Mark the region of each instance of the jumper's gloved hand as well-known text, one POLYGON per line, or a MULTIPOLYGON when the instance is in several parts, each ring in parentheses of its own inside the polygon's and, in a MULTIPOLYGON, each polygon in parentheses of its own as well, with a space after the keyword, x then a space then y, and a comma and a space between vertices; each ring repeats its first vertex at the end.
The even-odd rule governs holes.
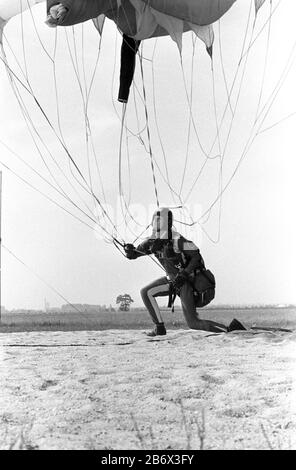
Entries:
POLYGON ((175 288, 180 289, 184 284, 188 278, 189 274, 184 270, 179 273, 178 274, 175 279, 174 278, 173 284, 175 288))
POLYGON ((133 244, 125 244, 124 247, 125 252, 128 259, 133 259, 137 258, 136 248, 135 248, 133 244))
POLYGON ((69 10, 60 3, 51 7, 50 10, 49 14, 45 23, 50 27, 56 27, 60 19, 61 21, 67 12, 69 10))

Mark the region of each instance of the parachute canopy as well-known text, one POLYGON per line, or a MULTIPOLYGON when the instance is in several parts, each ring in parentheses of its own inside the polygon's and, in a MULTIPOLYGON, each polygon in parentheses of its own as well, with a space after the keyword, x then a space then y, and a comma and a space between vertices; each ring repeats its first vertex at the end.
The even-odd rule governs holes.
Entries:
MULTIPOLYGON (((141 40, 161 36, 170 35, 177 44, 181 53, 182 45, 182 33, 191 30, 205 43, 210 56, 214 37, 211 24, 224 15, 236 0, 106 0, 47 0, 47 9, 48 19, 47 23, 51 26, 71 26, 92 19, 101 34, 105 16, 114 21, 119 29, 123 34, 121 70, 120 79, 119 102, 127 102, 131 83, 133 79, 135 64, 135 57, 141 40), (54 14, 54 8, 59 4, 64 8, 61 15, 54 14)), ((0 42, 4 25, 9 19, 44 0, 0 0, 0 42)))
POLYGON ((197 26, 207 26, 218 20, 226 13, 236 0, 121 0, 88 0, 87 2, 83 0, 62 0, 59 2, 56 0, 47 0, 48 15, 50 13, 50 9, 58 3, 60 3, 66 8, 66 13, 56 21, 56 25, 65 26, 72 25, 104 15, 115 22, 120 30, 126 35, 138 40, 141 40, 170 34, 175 41, 180 42, 180 37, 183 32, 190 30, 198 30, 197 26))
MULTIPOLYGON (((101 34, 105 17, 112 19, 123 34, 120 88, 118 99, 122 102, 127 102, 131 83, 133 79, 135 64, 135 58, 140 42, 145 39, 169 35, 177 43, 180 53, 182 48, 182 33, 192 30, 205 44, 208 52, 212 56, 212 47, 214 39, 212 24, 223 16, 237 0, 95 0, 46 0, 48 18, 47 23, 51 26, 71 26, 92 19, 97 29, 101 34), (58 5, 63 6, 62 14, 56 15, 53 10, 58 5)), ((4 26, 10 18, 45 0, 0 0, 0 43, 4 26)), ((266 0, 254 0, 256 13, 266 0)))
POLYGON ((181 53, 182 45, 182 33, 191 30, 204 41, 210 56, 214 37, 211 25, 226 13, 236 0, 114 0, 68 0, 62 0, 58 3, 64 7, 64 13, 58 16, 51 14, 52 8, 57 6, 57 0, 47 0, 48 23, 52 26, 69 26, 92 19, 107 17, 114 21, 123 34, 123 38, 121 58, 121 72, 119 96, 119 101, 126 103, 128 99, 130 86, 133 79, 135 64, 135 58, 139 45, 139 41, 150 38, 168 35, 176 42, 181 53))

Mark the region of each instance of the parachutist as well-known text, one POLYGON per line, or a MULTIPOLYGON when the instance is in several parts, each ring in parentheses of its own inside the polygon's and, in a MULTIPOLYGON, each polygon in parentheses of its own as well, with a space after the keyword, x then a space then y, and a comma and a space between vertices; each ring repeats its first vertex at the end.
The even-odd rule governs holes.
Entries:
POLYGON ((153 254, 160 263, 166 272, 166 276, 159 278, 141 289, 141 293, 142 299, 155 325, 154 330, 147 334, 150 336, 163 335, 167 334, 163 319, 156 298, 162 296, 171 296, 172 287, 175 289, 180 297, 183 311, 187 325, 192 329, 209 331, 214 332, 223 332, 232 331, 232 329, 240 329, 244 328, 234 321, 229 328, 222 324, 207 320, 200 319, 195 306, 203 306, 199 297, 197 304, 194 289, 194 285, 197 272, 205 270, 204 261, 197 246, 191 241, 187 240, 180 234, 173 230, 173 216, 171 211, 165 207, 155 212, 152 219, 152 235, 146 239, 137 247, 131 244, 126 244, 124 248, 128 259, 136 259, 141 256, 153 254))

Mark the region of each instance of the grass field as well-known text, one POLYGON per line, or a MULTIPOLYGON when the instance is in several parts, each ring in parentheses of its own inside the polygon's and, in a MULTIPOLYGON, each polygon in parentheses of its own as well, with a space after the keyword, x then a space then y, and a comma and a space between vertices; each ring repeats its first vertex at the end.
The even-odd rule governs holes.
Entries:
MULTIPOLYGON (((97 314, 92 313, 34 314, 15 314, 11 313, 2 315, 2 319, 0 327, 0 332, 4 333, 11 332, 40 331, 85 331, 89 330, 96 331, 112 329, 146 329, 151 327, 152 323, 148 313, 144 309, 139 311, 123 312, 101 312, 97 314)), ((251 309, 206 309, 200 310, 200 317, 203 318, 221 322, 228 325, 231 320, 235 317, 241 321, 248 327, 281 328, 296 329, 296 308, 255 308, 251 309)), ((181 310, 173 312, 167 310, 162 312, 164 320, 168 329, 183 329, 187 327, 181 310)))

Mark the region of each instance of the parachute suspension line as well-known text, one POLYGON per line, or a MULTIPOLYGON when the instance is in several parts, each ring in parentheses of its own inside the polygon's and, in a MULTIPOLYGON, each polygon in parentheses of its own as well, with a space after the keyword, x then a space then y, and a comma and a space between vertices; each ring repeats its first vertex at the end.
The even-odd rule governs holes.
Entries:
POLYGON ((2 243, 2 247, 16 260, 28 270, 37 278, 44 284, 59 297, 63 300, 75 310, 80 314, 84 314, 77 307, 68 301, 66 297, 65 297, 54 287, 46 281, 38 274, 22 260, 14 253, 2 243))
MULTIPOLYGON (((87 213, 80 208, 75 202, 71 200, 61 191, 49 181, 19 155, 5 144, 4 142, 0 140, 1 145, 3 146, 12 154, 18 159, 34 173, 43 181, 51 187, 55 191, 61 196, 67 200, 65 201, 72 203, 72 205, 86 217, 90 219, 93 223, 97 223, 95 218, 93 218, 87 213)), ((0 163, 4 166, 16 176, 28 185, 40 193, 45 197, 47 196, 29 183, 12 170, 6 165, 2 162, 0 163)), ((60 205, 54 201, 50 199, 50 201, 55 203, 61 208, 69 213, 70 213, 65 207, 60 205)), ((71 213, 76 219, 77 217, 71 213)), ((83 221, 80 218, 79 220, 83 221)))
POLYGON ((229 106, 230 111, 233 116, 233 111, 231 101, 231 97, 228 85, 225 68, 224 65, 223 55, 222 48, 222 43, 221 36, 222 38, 221 29, 221 21, 219 18, 218 23, 218 34, 219 52, 221 65, 224 83, 225 84, 225 88, 227 95, 227 106, 229 106))
MULTIPOLYGON (((256 120, 251 130, 250 135, 244 150, 238 163, 230 179, 224 187, 225 188, 221 187, 218 197, 214 201, 214 202, 204 214, 200 217, 198 221, 199 225, 201 220, 203 220, 206 215, 208 220, 209 217, 213 207, 218 201, 221 203, 222 196, 224 192, 234 177, 239 167, 242 160, 248 151, 258 133, 252 138, 253 133, 256 122, 256 120)), ((242 63, 242 58, 247 57, 244 64, 243 71, 236 100, 235 109, 233 116, 224 148, 222 158, 222 163, 224 161, 227 146, 229 141, 231 130, 232 130, 233 122, 239 99, 241 91, 247 63, 248 55, 251 48, 249 46, 246 53, 242 53, 241 58, 239 65, 242 63)), ((262 89, 264 83, 266 72, 266 63, 265 63, 262 82, 260 96, 261 97, 263 92, 262 89)), ((255 26, 256 17, 253 24, 251 39, 250 40, 250 44, 254 43, 253 39, 255 26)), ((268 39, 268 43, 267 48, 266 57, 265 61, 267 62, 267 58, 269 42, 270 32, 270 24, 269 26, 268 39)), ((213 241, 206 232, 203 227, 201 227, 208 237, 213 241)), ((256 112, 257 115, 259 108, 259 105, 256 112)), ((270 14, 271 19, 272 14, 270 14)))
MULTIPOLYGON (((244 52, 247 41, 248 33, 250 27, 252 10, 252 2, 250 2, 249 12, 248 13, 247 24, 246 24, 244 36, 242 44, 240 56, 231 85, 229 93, 229 96, 227 97, 227 101, 223 111, 222 117, 219 126, 219 132, 224 122, 228 109, 231 105, 231 98, 233 94, 234 90, 234 88, 237 82, 237 78, 241 68, 242 60, 243 55, 244 57, 244 52)), ((214 139, 209 152, 211 154, 216 143, 218 136, 218 132, 217 132, 214 139)), ((233 110, 231 106, 231 112, 233 116, 233 110)), ((221 31, 220 29, 220 33, 221 35, 221 31)))
MULTIPOLYGON (((245 55, 249 52, 249 49, 251 49, 257 40, 265 29, 274 14, 279 7, 282 2, 282 0, 279 0, 278 2, 272 11, 270 15, 259 31, 250 44, 248 48, 244 53, 241 58, 241 60, 243 59, 245 55)), ((255 21, 256 23, 256 19, 255 17, 255 21)))
MULTIPOLYGON (((59 98, 58 93, 58 86, 56 68, 56 55, 57 47, 58 35, 58 31, 56 28, 55 33, 55 44, 54 48, 53 65, 53 76, 55 91, 56 103, 57 119, 60 136, 61 140, 63 143, 64 147, 67 147, 67 145, 62 128, 60 114, 59 98)), ((76 188, 70 183, 72 188, 75 190, 76 194, 80 197, 80 196, 76 188)), ((73 177, 76 179, 72 172, 72 168, 70 165, 70 170, 73 177)), ((87 206, 87 207, 91 214, 93 211, 87 206)), ((68 178, 67 176, 67 181, 70 182, 68 178)), ((83 203, 85 204, 84 200, 83 203)))
POLYGON ((120 137, 119 152, 118 173, 119 195, 120 199, 121 211, 126 224, 126 212, 124 215, 124 209, 122 204, 124 203, 126 211, 127 213, 128 209, 124 195, 124 193, 122 181, 122 152, 123 136, 124 124, 126 115, 127 103, 124 103, 122 109, 122 117, 121 128, 120 137))
MULTIPOLYGON (((228 130, 226 141, 221 157, 222 165, 224 160, 226 149, 231 135, 234 122, 236 116, 236 112, 242 88, 245 74, 248 57, 248 53, 244 62, 242 73, 240 80, 239 87, 235 100, 235 104, 231 118, 230 124, 228 130)), ((221 120, 216 133, 215 138, 211 147, 210 152, 211 153, 216 142, 219 137, 222 124, 225 118, 226 114, 229 104, 228 100, 225 107, 221 120)), ((197 183, 205 167, 206 161, 199 172, 192 186, 185 199, 185 203, 189 197, 197 183)), ((235 74, 230 91, 230 98, 232 94, 234 89, 234 88, 242 62, 241 58, 240 58, 235 74)), ((242 57, 245 46, 250 22, 251 9, 250 7, 248 19, 247 26, 243 43, 241 57, 242 57)), ((250 44, 254 33, 254 23, 253 25, 251 35, 250 44)))
POLYGON ((91 77, 87 94, 86 104, 88 109, 88 105, 90 97, 94 83, 95 78, 97 71, 101 53, 102 43, 102 35, 99 35, 99 40, 98 51, 93 71, 91 77))
MULTIPOLYGON (((248 48, 248 52, 244 55, 245 59, 241 77, 235 103, 233 117, 232 115, 231 121, 226 140, 223 151, 222 160, 223 162, 225 157, 228 144, 230 139, 236 113, 238 106, 239 101, 241 94, 243 83, 245 77, 246 69, 249 57, 250 48, 248 48)), ((251 34, 250 43, 252 42, 255 31, 256 17, 255 17, 252 28, 251 34)), ((255 123, 251 129, 251 133, 252 133, 254 128, 255 123)), ((265 71, 264 69, 263 76, 264 77, 265 75, 265 71)))
POLYGON ((82 67, 83 79, 85 90, 85 106, 86 112, 87 114, 88 107, 88 103, 87 98, 88 94, 87 81, 86 71, 85 62, 85 50, 84 31, 84 25, 82 22, 81 27, 81 40, 82 60, 82 67))
MULTIPOLYGON (((122 109, 122 119, 120 137, 119 152, 118 175, 119 192, 121 212, 126 226, 128 225, 128 216, 134 223, 140 227, 144 226, 138 222, 130 211, 129 206, 130 208, 131 192, 131 181, 130 160, 128 142, 126 122, 126 117, 127 103, 124 103, 122 109), (129 176, 129 192, 128 203, 126 200, 123 187, 122 176, 122 157, 123 137, 124 131, 125 129, 127 151, 127 155, 129 176)), ((132 231, 133 235, 136 234, 132 231)))
MULTIPOLYGON (((86 148, 86 152, 88 172, 89 183, 88 183, 90 187, 92 192, 94 192, 90 168, 90 160, 88 142, 88 136, 87 113, 84 93, 83 88, 81 81, 79 69, 78 60, 74 27, 71 27, 72 32, 74 52, 74 57, 71 48, 67 30, 66 27, 64 30, 70 58, 72 65, 77 81, 81 96, 84 115, 85 135, 86 148)), ((73 178, 74 176, 71 166, 70 164, 70 170, 72 173, 73 178)), ((95 208, 95 200, 94 203, 95 208)))
POLYGON ((204 161, 194 181, 191 186, 191 187, 186 196, 184 200, 184 205, 187 202, 194 189, 202 174, 204 169, 206 166, 209 160, 212 160, 220 157, 221 156, 217 155, 214 157, 210 157, 204 160, 204 161))
POLYGON ((132 189, 131 180, 132 182, 131 175, 131 163, 130 158, 129 141, 128 130, 126 124, 125 126, 126 121, 126 117, 122 124, 124 125, 125 139, 127 156, 128 176, 128 193, 127 212, 132 219, 133 220, 139 225, 138 223, 132 215, 129 209, 131 202, 132 189))
POLYGON ((110 222, 116 231, 115 224, 111 221, 110 217, 107 213, 101 202, 91 189, 88 184, 84 176, 67 147, 64 144, 59 136, 56 131, 53 125, 44 111, 42 107, 37 99, 35 95, 32 95, 35 102, 54 134, 60 143, 66 154, 70 160, 77 172, 85 186, 75 177, 77 182, 88 194, 92 196, 101 208, 103 213, 107 218, 110 222))
POLYGON ((126 226, 127 226, 127 214, 129 214, 133 219, 133 217, 129 210, 129 205, 126 201, 126 200, 123 187, 122 176, 122 160, 123 148, 122 150, 123 144, 123 138, 125 123, 126 115, 127 103, 124 103, 122 107, 122 116, 120 136, 119 150, 118 163, 118 179, 119 193, 121 212, 124 221, 126 226))
MULTIPOLYGON (((86 99, 87 101, 87 90, 86 73, 84 63, 84 51, 83 44, 84 46, 83 37, 83 25, 81 25, 82 37, 82 58, 83 78, 83 85, 82 86, 79 70, 78 59, 76 42, 75 33, 74 27, 72 27, 72 33, 74 48, 74 53, 75 63, 77 71, 77 80, 79 83, 79 87, 82 101, 83 105, 84 114, 85 134, 86 160, 87 160, 88 176, 89 184, 92 191, 94 193, 94 188, 92 174, 91 170, 90 153, 90 145, 89 141, 91 134, 90 124, 89 120, 86 99), (84 85, 84 93, 83 90, 83 86, 84 85)), ((70 55, 71 54, 69 42, 68 43, 68 47, 70 55)), ((96 204, 93 199, 94 206, 94 210, 96 210, 96 204)))
POLYGON ((258 135, 270 130, 279 125, 283 122, 287 120, 296 115, 296 111, 294 112, 293 112, 283 118, 279 120, 273 124, 265 128, 258 133, 258 135))
MULTIPOLYGON (((94 230, 93 226, 89 225, 88 223, 81 219, 76 215, 71 212, 65 207, 60 204, 47 195, 30 183, 28 181, 18 174, 4 163, 0 160, 0 164, 21 181, 36 192, 41 195, 53 204, 55 205, 74 218, 89 228, 93 231, 94 230)), ((86 213, 85 215, 89 218, 90 218, 93 223, 95 224, 97 223, 95 219, 91 219, 86 213)), ((42 178, 43 180, 42 176, 38 175, 42 178)))
POLYGON ((210 154, 206 152, 201 142, 201 141, 197 128, 194 118, 192 110, 192 104, 190 101, 190 99, 187 87, 184 69, 183 64, 182 56, 180 53, 180 63, 182 74, 183 81, 185 93, 186 95, 186 99, 189 109, 190 117, 192 124, 197 140, 200 149, 204 156, 208 159, 210 154))
MULTIPOLYGON (((1 54, 0 59, 4 65, 5 67, 9 72, 24 89, 31 95, 32 95, 32 92, 30 90, 24 83, 16 74, 11 68, 8 63, 6 57, 5 51, 3 45, 3 43, 0 43, 1 50, 1 54)), ((6 38, 5 33, 3 33, 3 38, 8 42, 6 38)))
MULTIPOLYGON (((81 93, 83 97, 83 90, 81 82, 80 72, 79 68, 77 51, 76 40, 74 26, 71 26, 72 37, 74 54, 74 59, 72 53, 71 54, 71 58, 73 61, 73 65, 75 64, 74 70, 75 69, 76 70, 77 80, 81 89, 81 93)), ((71 51, 69 40, 67 32, 67 29, 65 28, 66 35, 69 52, 71 51)))
MULTIPOLYGON (((156 260, 153 256, 154 255, 148 255, 149 259, 153 262, 166 273, 166 272, 165 268, 161 265, 159 261, 156 260)), ((145 254, 146 253, 140 252, 141 253, 145 254)))
MULTIPOLYGON (((82 48, 82 63, 83 75, 85 91, 85 96, 81 95, 82 96, 83 104, 85 111, 85 131, 86 139, 87 157, 89 173, 89 179, 92 188, 92 179, 90 165, 90 146, 94 159, 95 165, 99 179, 104 202, 107 203, 106 199, 104 186, 102 177, 98 161, 98 158, 94 143, 91 124, 88 113, 89 100, 95 77, 98 66, 100 56, 101 48, 101 44, 102 38, 100 34, 98 52, 94 68, 89 86, 89 88, 87 84, 86 71, 85 64, 84 31, 84 26, 82 23, 81 28, 81 32, 82 36, 81 40, 82 48)), ((75 44, 75 54, 77 57, 76 46, 76 41, 75 44)), ((78 61, 76 58, 76 62, 78 65, 78 61)), ((74 27, 73 29, 73 35, 74 33, 74 27)))
POLYGON ((130 206, 131 202, 132 189, 131 184, 131 163, 130 158, 129 141, 128 132, 126 126, 125 128, 125 137, 127 153, 128 174, 129 187, 128 198, 128 207, 130 206))
POLYGON ((65 146, 66 144, 63 134, 61 122, 60 111, 59 101, 58 86, 57 76, 56 63, 56 58, 58 39, 58 30, 59 29, 55 28, 55 39, 54 43, 53 60, 52 64, 53 68, 53 76, 55 92, 55 96, 56 110, 58 127, 60 135, 61 138, 64 144, 65 146))
MULTIPOLYGON (((212 145, 210 150, 210 154, 211 153, 217 140, 220 133, 220 130, 224 121, 228 107, 230 106, 230 99, 234 89, 242 62, 241 57, 242 59, 246 43, 250 22, 252 9, 252 5, 250 4, 249 12, 248 17, 244 38, 240 57, 232 83, 229 95, 229 97, 225 106, 221 120, 212 145)), ((200 177, 208 161, 206 160, 200 170, 192 185, 188 194, 185 199, 185 203, 190 196, 200 177)), ((229 137, 232 130, 233 123, 234 123, 235 114, 232 110, 232 116, 231 123, 229 129, 229 137)), ((211 158, 220 158, 219 154, 217 157, 208 157, 211 158)), ((241 89, 242 85, 242 80, 239 88, 241 89)))
MULTIPOLYGON (((179 192, 180 196, 183 190, 183 189, 185 178, 185 177, 187 170, 189 155, 189 151, 191 132, 191 116, 189 112, 189 119, 187 135, 187 139, 186 154, 184 166, 183 170, 181 183, 179 192)), ((193 36, 193 32, 192 35, 192 49, 191 70, 190 91, 190 107, 192 110, 193 96, 193 90, 194 70, 195 49, 196 47, 196 35, 194 39, 193 36)))
POLYGON ((256 136, 260 134, 260 130, 264 123, 276 99, 284 84, 284 83, 288 76, 291 69, 294 64, 296 57, 296 53, 295 55, 296 49, 296 41, 295 41, 290 54, 288 60, 279 80, 278 81, 273 91, 263 107, 257 118, 258 123, 260 116, 264 114, 263 118, 259 127, 256 133, 256 136), (293 58, 294 53, 295 57, 293 58))
MULTIPOLYGON (((89 120, 87 111, 91 90, 92 89, 98 65, 100 55, 101 47, 101 35, 100 38, 98 52, 96 60, 89 87, 87 90, 87 83, 85 78, 84 55, 84 49, 82 55, 83 69, 84 73, 85 89, 85 97, 84 97, 79 76, 79 71, 77 53, 76 43, 75 39, 74 28, 73 29, 73 38, 75 50, 75 64, 74 62, 67 34, 66 36, 70 57, 72 61, 74 71, 76 75, 83 100, 83 104, 85 112, 86 139, 87 153, 87 157, 89 173, 89 178, 92 191, 93 191, 91 179, 91 175, 89 161, 89 140, 90 138, 90 143, 94 157, 97 171, 99 178, 103 196, 105 202, 106 204, 106 200, 105 193, 101 173, 99 168, 97 156, 93 140, 92 133, 89 120)), ((61 128, 59 114, 59 109, 58 112, 58 120, 60 132, 63 141, 66 147, 66 145, 61 128)), ((55 68, 54 66, 54 75, 56 94, 57 98, 57 84, 55 68)), ((83 27, 82 30, 82 49, 84 44, 83 39, 83 27)), ((58 97, 57 99, 57 107, 58 105, 58 97)), ((57 36, 57 29, 56 34, 57 36)))
POLYGON ((162 139, 158 120, 156 102, 156 95, 155 76, 154 61, 156 52, 156 48, 158 40, 156 37, 154 44, 151 63, 152 86, 153 104, 154 116, 157 133, 163 157, 165 168, 166 179, 163 177, 166 183, 170 190, 172 198, 175 204, 175 196, 179 197, 173 189, 170 180, 168 165, 167 160, 164 144, 162 139))
POLYGON ((153 179, 153 181, 155 196, 158 209, 160 206, 157 187, 156 183, 156 179, 154 165, 154 161, 151 143, 150 129, 149 125, 149 121, 147 105, 146 92, 144 80, 144 74, 142 56, 139 56, 140 60, 140 67, 142 80, 143 90, 144 105, 146 124, 147 122, 147 134, 149 146, 149 152, 151 168, 153 179))
POLYGON ((29 78, 28 73, 26 56, 25 43, 24 35, 23 20, 23 15, 22 6, 23 8, 22 2, 19 3, 21 3, 20 7, 21 7, 20 19, 21 25, 21 31, 22 47, 22 51, 24 63, 24 67, 25 77, 28 84, 29 82, 29 78))
MULTIPOLYGON (((53 156, 51 152, 38 131, 31 118, 25 104, 15 83, 13 77, 17 79, 19 83, 23 85, 23 84, 14 73, 8 64, 5 52, 3 45, 1 45, 1 49, 3 58, 1 58, 5 66, 12 89, 18 103, 29 132, 39 155, 54 182, 59 188, 63 193, 68 200, 73 204, 73 202, 69 196, 67 195, 54 176, 46 162, 34 136, 32 131, 33 130, 40 141, 57 167, 61 172, 73 189, 78 193, 75 187, 71 183, 63 171, 58 163, 53 156), (29 124, 32 126, 32 130, 31 131, 29 124)), ((30 83, 28 83, 29 89, 24 84, 24 88, 31 96, 34 100, 34 94, 30 83)))
MULTIPOLYGON (((223 160, 221 143, 220 130, 218 122, 217 106, 216 93, 215 80, 214 63, 212 57, 211 62, 212 88, 213 96, 214 110, 216 129, 218 142, 219 160, 219 181, 218 194, 222 194, 221 193, 223 186, 223 160)), ((216 238, 210 237, 211 241, 216 244, 219 243, 221 235, 221 229, 222 207, 222 195, 219 200, 218 221, 218 233, 216 238)), ((232 114, 233 117, 235 115, 235 111, 232 114)), ((210 218, 210 212, 209 215, 210 218)), ((203 222, 206 223, 206 221, 203 222)))
POLYGON ((260 108, 263 95, 265 81, 266 77, 268 61, 270 43, 271 29, 271 22, 272 4, 272 0, 270 0, 270 19, 268 27, 267 42, 266 51, 264 61, 264 66, 262 79, 258 103, 255 116, 255 123, 257 122, 257 118, 260 108))
POLYGON ((122 247, 122 244, 118 244, 116 239, 113 239, 112 242, 116 249, 125 257, 125 253, 122 247))
POLYGON ((134 81, 133 80, 132 86, 132 90, 134 106, 135 113, 137 124, 137 133, 133 135, 132 133, 132 135, 138 139, 141 145, 143 145, 144 148, 147 153, 149 153, 148 152, 145 141, 144 140, 142 137, 142 135, 145 131, 147 127, 147 126, 146 122, 142 128, 140 126, 140 120, 137 102, 136 95, 136 89, 134 81))
MULTIPOLYGON (((86 180, 67 147, 57 133, 53 125, 46 114, 38 100, 31 89, 26 87, 20 79, 13 72, 10 75, 11 69, 8 65, 7 60, 5 60, 1 57, 3 64, 7 65, 6 69, 9 73, 9 77, 12 78, 12 76, 16 77, 19 83, 23 85, 26 90, 32 97, 37 107, 40 111, 43 116, 59 142, 64 150, 66 154, 74 166, 79 175, 86 186, 84 186, 77 180, 78 184, 90 195, 94 197, 101 209, 103 213, 110 222, 116 231, 116 228, 114 224, 111 220, 105 209, 102 205, 100 201, 97 197, 89 188, 86 180)), ((45 147, 47 147, 38 132, 33 123, 31 122, 35 132, 38 136, 45 147)), ((2 44, 1 47, 3 53, 5 58, 5 52, 2 44)), ((26 109, 24 104, 21 104, 21 109, 26 109)), ((19 103, 22 103, 21 97, 20 99, 19 103)), ((19 96, 16 94, 17 100, 19 96)), ((13 86, 13 91, 16 91, 13 86)), ((27 116, 30 121, 29 115, 27 116)))
MULTIPOLYGON (((268 99, 266 101, 261 110, 256 118, 255 123, 257 123, 260 117, 264 112, 266 108, 269 109, 273 105, 269 105, 269 102, 273 103, 274 102, 273 95, 275 94, 277 95, 281 88, 282 87, 281 82, 286 80, 285 79, 284 77, 286 73, 285 71, 287 68, 288 72, 291 67, 289 66, 288 65, 293 54, 293 51, 295 47, 295 44, 294 44, 286 65, 280 79, 278 81, 273 91, 270 95, 268 99)), ((270 111, 267 111, 267 115, 268 113, 270 111)), ((273 127, 275 126, 270 126, 273 127)))
MULTIPOLYGON (((154 163, 158 170, 161 177, 169 189, 171 193, 172 199, 176 205, 175 196, 179 200, 179 196, 170 183, 170 179, 168 169, 167 159, 165 149, 161 135, 157 114, 156 99, 156 95, 154 63, 153 62, 156 50, 157 38, 154 46, 153 53, 151 63, 152 85, 153 108, 154 112, 154 117, 157 134, 161 148, 165 166, 165 170, 166 176, 164 174, 155 158, 154 159, 154 163)), ((146 151, 149 155, 149 150, 145 148, 146 151)), ((147 129, 147 123, 145 127, 147 129)))
MULTIPOLYGON (((23 77, 23 78, 26 82, 26 77, 21 64, 13 50, 11 45, 6 36, 4 32, 3 34, 3 38, 4 38, 9 50, 12 55, 15 62, 19 69, 20 73, 23 77)), ((18 79, 15 73, 14 74, 11 68, 10 71, 10 72, 14 77, 15 79, 19 81, 22 86, 26 89, 26 87, 23 82, 22 83, 20 79, 18 79)), ((7 62, 7 60, 6 53, 4 47, 3 43, 2 42, 1 47, 2 57, 4 57, 7 62)), ((8 68, 9 70, 9 67, 8 62, 6 68, 8 68)), ((2 59, 3 64, 4 62, 4 60, 2 59)))
MULTIPOLYGON (((226 155, 227 146, 229 142, 233 126, 240 97, 243 85, 246 69, 247 64, 250 50, 252 50, 248 46, 247 53, 242 55, 245 59, 241 77, 239 85, 239 89, 237 94, 233 112, 226 140, 224 147, 222 156, 221 161, 222 165, 226 155)), ((215 204, 219 201, 220 206, 221 204, 222 197, 224 193, 224 188, 228 187, 228 182, 223 189, 223 185, 220 186, 219 194, 215 200, 215 204)), ((256 17, 255 17, 252 28, 251 36, 250 40, 250 44, 252 43, 255 30, 256 17)), ((253 133, 256 122, 255 121, 250 132, 248 143, 253 133)), ((240 162, 236 168, 234 175, 232 175, 231 180, 232 180, 238 169, 240 165, 240 162)), ((265 70, 266 65, 264 68, 262 84, 265 76, 266 71, 265 70)), ((199 219, 200 222, 202 220, 203 216, 202 215, 199 219)), ((211 204, 210 209, 214 208, 211 204)), ((209 214, 206 210, 205 214, 209 214)), ((256 113, 256 115, 258 111, 258 107, 256 113)), ((242 156, 244 154, 244 150, 243 152, 242 156)), ((239 162, 242 160, 240 158, 239 162)))
MULTIPOLYGON (((56 64, 56 57, 58 38, 58 29, 55 29, 55 37, 54 48, 52 66, 53 64, 53 76, 55 92, 55 98, 56 106, 57 120, 61 141, 62 141, 64 146, 67 147, 67 144, 63 133, 60 114, 59 98, 58 89, 57 75, 56 64)), ((75 190, 76 194, 80 196, 78 192, 74 186, 70 183, 72 188, 75 190)), ((88 210, 91 212, 90 207, 89 209, 87 205, 88 210)), ((68 183, 69 181, 68 176, 67 179, 68 183)))
MULTIPOLYGON (((271 109, 274 102, 284 83, 287 78, 290 71, 293 65, 296 60, 296 41, 295 41, 288 59, 287 63, 281 76, 270 97, 271 101, 268 108, 255 133, 255 134, 250 136, 246 144, 239 160, 231 176, 228 181, 223 188, 222 193, 224 193, 231 183, 235 176, 242 162, 246 156, 249 152, 256 138, 260 133, 261 128, 263 125, 271 109), (292 57, 294 53, 294 58, 292 57)), ((220 194, 213 202, 209 208, 204 212, 200 218, 201 219, 214 207, 218 200, 220 196, 220 194)), ((260 115, 263 114, 263 110, 261 110, 260 115)))
MULTIPOLYGON (((132 136, 137 138, 144 147, 147 152, 149 151, 146 148, 145 143, 140 134, 144 132, 147 127, 147 122, 141 132, 135 133, 127 126, 126 119, 126 104, 123 104, 122 115, 120 119, 121 123, 121 134, 120 138, 119 159, 119 194, 124 195, 121 170, 122 166, 122 153, 123 131, 124 127, 126 132, 132 136)), ((113 107, 116 115, 119 118, 118 112, 115 106, 115 101, 113 96, 113 92, 115 80, 115 72, 117 60, 117 54, 116 54, 118 38, 118 34, 116 34, 115 47, 114 60, 114 64, 112 73, 111 88, 111 95, 113 107)), ((121 211, 124 217, 125 221, 127 220, 127 213, 133 221, 139 226, 142 226, 133 216, 129 210, 129 208, 124 197, 120 199, 121 211)), ((136 106, 135 89, 137 92, 139 97, 144 104, 144 102, 134 81, 133 82, 133 89, 135 105, 136 106)), ((128 152, 128 159, 129 157, 129 150, 128 152)))
MULTIPOLYGON (((214 60, 215 59, 211 58, 211 67, 212 85, 213 103, 215 120, 216 132, 218 143, 218 150, 219 152, 217 157, 219 158, 219 179, 218 194, 220 194, 223 186, 223 167, 222 152, 220 132, 218 121, 217 103, 216 96, 215 76, 214 65, 214 60)), ((219 243, 221 236, 221 231, 222 209, 222 196, 219 200, 218 221, 218 233, 216 238, 210 236, 206 229, 203 226, 209 221, 211 214, 211 210, 208 214, 207 218, 203 220, 199 219, 199 225, 210 241, 215 244, 219 243)), ((234 116, 234 113, 231 114, 234 116)), ((205 163, 208 161, 207 159, 205 163)), ((230 100, 229 103, 230 106, 230 100)))
POLYGON ((133 240, 132 244, 134 245, 139 239, 140 238, 144 235, 144 233, 148 230, 151 225, 151 223, 149 223, 139 235, 133 240))
MULTIPOLYGON (((62 171, 47 146, 38 132, 31 118, 25 105, 18 89, 13 79, 14 74, 12 74, 7 62, 6 55, 2 44, 1 46, 2 56, 5 58, 4 63, 6 67, 7 74, 14 94, 18 102, 19 106, 27 127, 35 146, 37 151, 47 170, 50 176, 54 182, 69 200, 70 200, 63 189, 59 184, 46 162, 40 149, 34 136, 32 132, 35 132, 41 143, 45 148, 57 166, 62 171), (30 128, 29 123, 32 127, 33 131, 30 128)), ((27 91, 31 94, 33 93, 25 87, 26 91, 27 91)), ((22 74, 23 72, 22 68, 21 70, 22 74)))
POLYGON ((31 18, 34 28, 36 35, 41 46, 44 52, 51 61, 53 60, 50 54, 44 45, 44 44, 41 38, 38 30, 37 27, 34 16, 31 6, 27 0, 27 5, 28 3, 31 18))
MULTIPOLYGON (((61 139, 65 147, 66 147, 66 143, 63 134, 62 125, 61 127, 60 111, 59 106, 58 87, 57 83, 56 64, 56 55, 57 47, 58 35, 58 31, 56 28, 55 33, 55 38, 54 53, 52 62, 53 66, 53 75, 55 91, 56 105, 57 116, 58 126, 60 134, 61 139)), ((80 195, 79 194, 75 187, 70 183, 72 188, 75 190, 76 194, 80 195)), ((104 200, 106 201, 104 193, 103 192, 104 200)), ((69 182, 68 177, 67 180, 69 182)), ((90 210, 89 207, 88 210, 90 210)))

